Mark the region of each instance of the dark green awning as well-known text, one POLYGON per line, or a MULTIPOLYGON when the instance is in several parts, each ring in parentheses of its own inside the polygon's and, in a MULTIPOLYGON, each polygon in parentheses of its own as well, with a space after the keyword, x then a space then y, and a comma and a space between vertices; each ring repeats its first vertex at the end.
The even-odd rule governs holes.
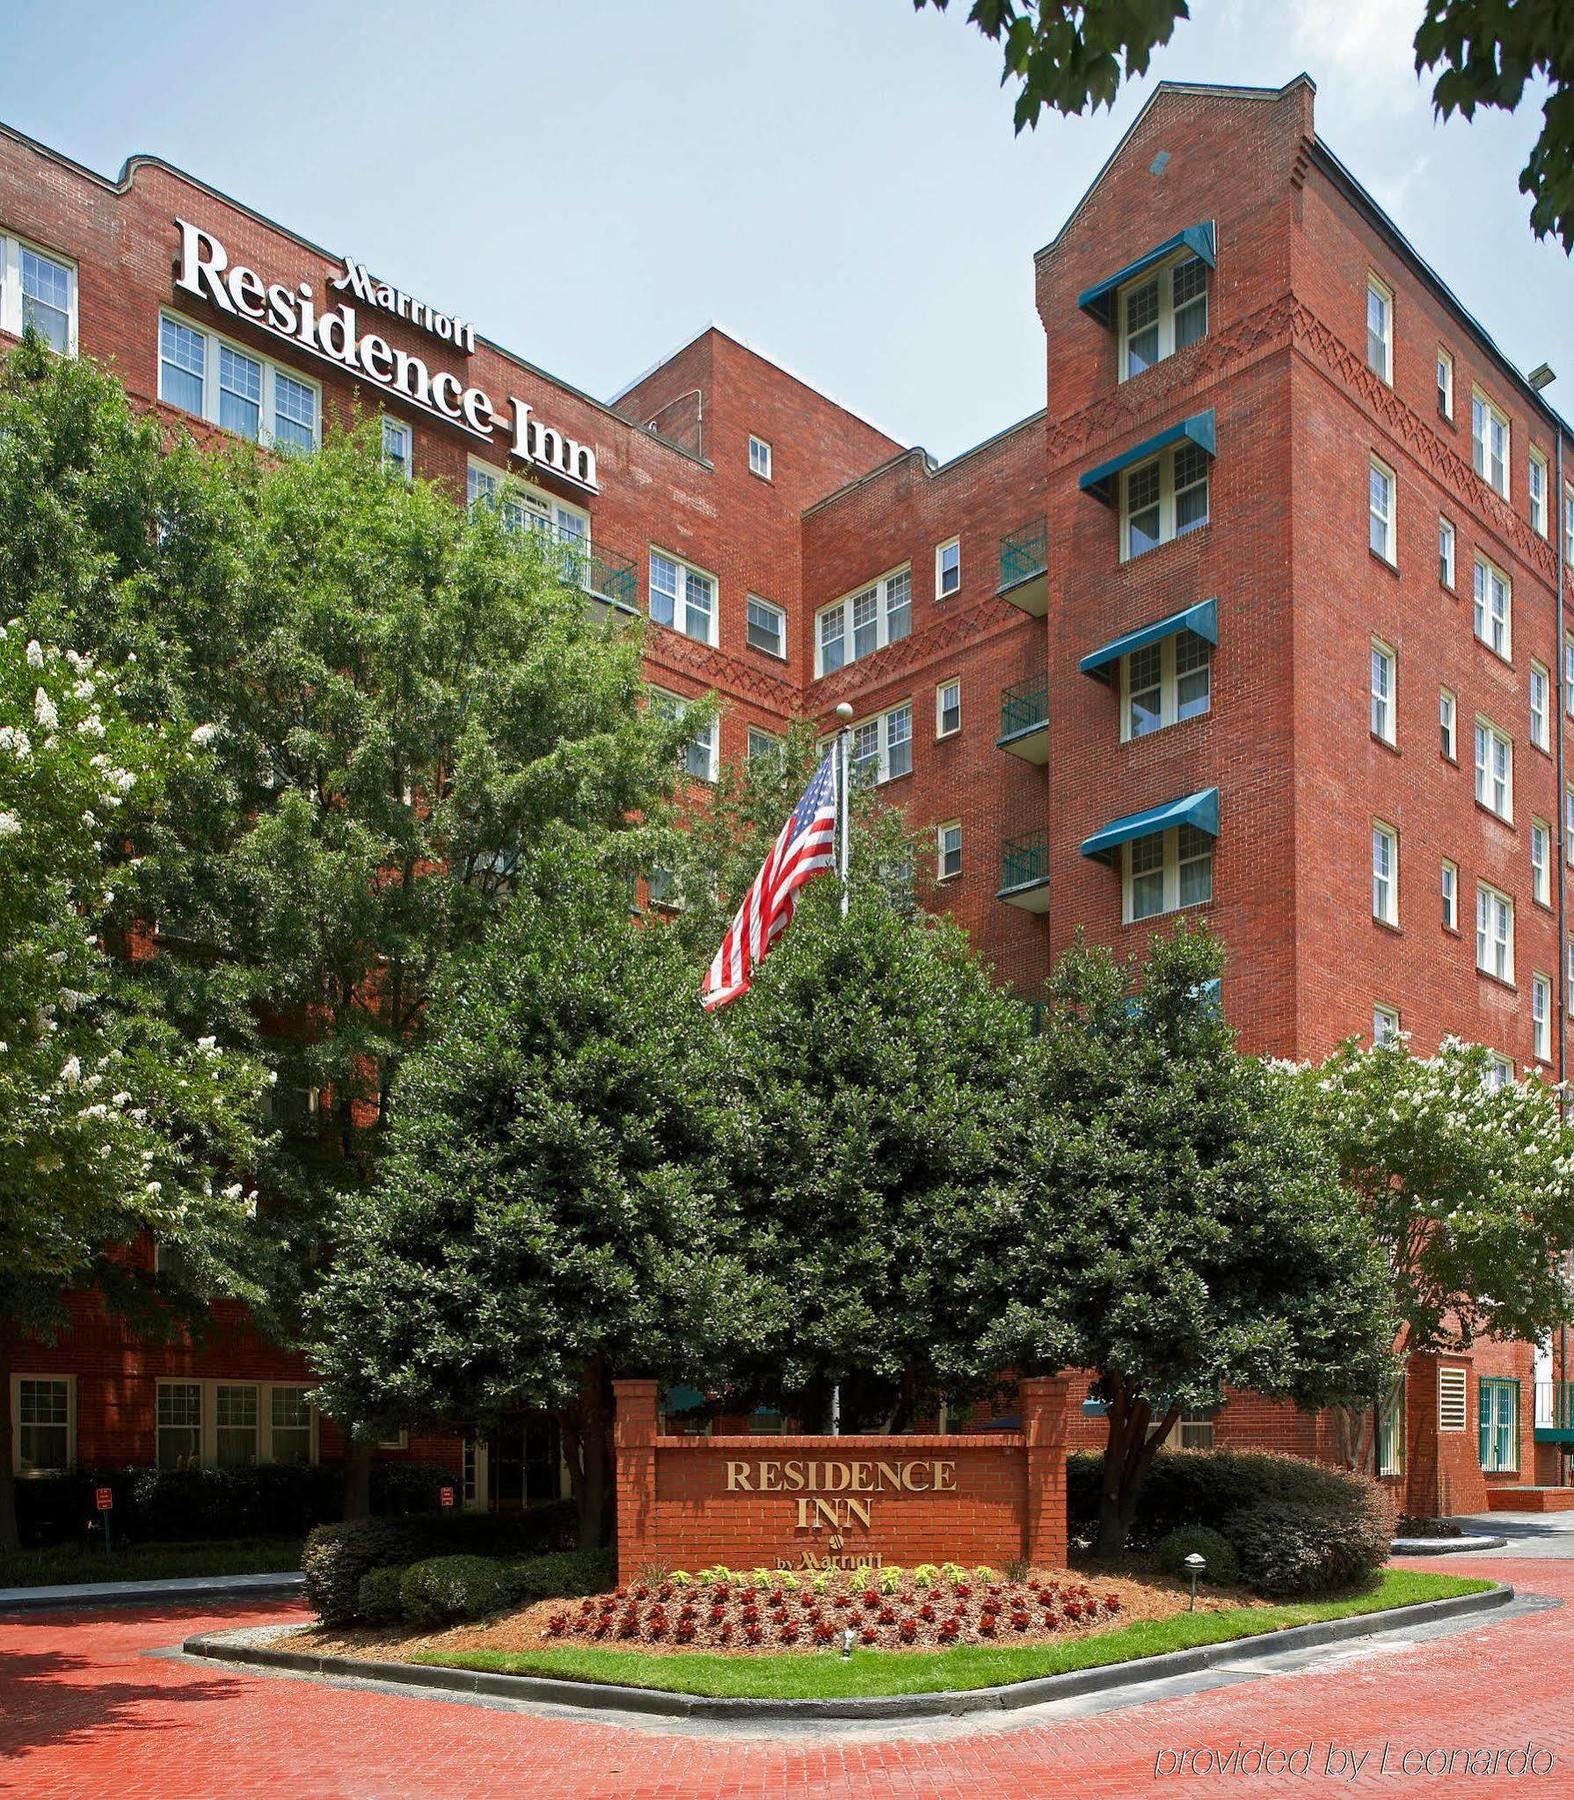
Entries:
POLYGON ((1184 440, 1192 442, 1211 457, 1216 453, 1216 420, 1214 408, 1183 420, 1144 440, 1089 470, 1079 477, 1079 488, 1110 504, 1114 502, 1116 477, 1125 469, 1150 458, 1171 445, 1184 440))
POLYGON ((1217 600, 1211 598, 1178 613, 1112 640, 1079 661, 1079 671, 1108 682, 1121 658, 1167 637, 1186 631, 1217 645, 1217 600))
POLYGON ((1079 308, 1108 327, 1114 323, 1114 299, 1118 290, 1172 254, 1183 249, 1189 249, 1211 267, 1215 266, 1215 230, 1212 220, 1184 229, 1112 275, 1079 294, 1077 303, 1079 308))
POLYGON ((1083 856, 1109 861, 1117 848, 1125 843, 1160 833, 1172 827, 1189 825, 1217 838, 1219 827, 1219 790, 1213 787, 1112 821, 1080 844, 1083 856))

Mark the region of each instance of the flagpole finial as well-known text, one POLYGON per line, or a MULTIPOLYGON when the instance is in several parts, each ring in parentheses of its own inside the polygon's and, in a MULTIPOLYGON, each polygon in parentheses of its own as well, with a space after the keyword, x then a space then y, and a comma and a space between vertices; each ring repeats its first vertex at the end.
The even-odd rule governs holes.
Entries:
POLYGON ((849 703, 844 701, 835 708, 835 716, 845 723, 852 720, 854 713, 854 707, 849 703))

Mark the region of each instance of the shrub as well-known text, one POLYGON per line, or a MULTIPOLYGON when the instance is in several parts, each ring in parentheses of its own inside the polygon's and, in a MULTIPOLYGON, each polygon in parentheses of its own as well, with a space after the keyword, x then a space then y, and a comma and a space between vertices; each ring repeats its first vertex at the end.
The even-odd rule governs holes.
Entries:
POLYGON ((380 1625, 397 1623, 404 1617, 401 1583, 404 1570, 395 1564, 373 1569, 361 1578, 357 1592, 357 1612, 367 1624, 380 1625))
POLYGON ((393 1519, 371 1519, 319 1526, 309 1534, 303 1551, 304 1591, 306 1601, 326 1624, 349 1624, 357 1621, 361 1579, 375 1569, 412 1563, 427 1552, 423 1534, 418 1522, 393 1519))
POLYGON ((516 1561, 507 1565, 505 1575, 508 1597, 514 1605, 525 1606, 546 1598, 575 1597, 600 1593, 614 1586, 616 1574, 615 1551, 608 1549, 558 1552, 516 1561))
POLYGON ((1240 1565, 1234 1549, 1226 1537, 1214 1529, 1204 1526, 1186 1526, 1172 1531, 1158 1543, 1154 1554, 1158 1568, 1165 1573, 1183 1578, 1189 1575, 1184 1559, 1194 1552, 1206 1558, 1207 1567, 1204 1579, 1213 1584, 1232 1587, 1240 1580, 1240 1565))
POLYGON ((1235 1513, 1227 1522, 1227 1532, 1247 1581, 1256 1592, 1275 1597, 1301 1597, 1347 1587, 1373 1575, 1388 1558, 1390 1532, 1387 1516, 1379 1506, 1343 1513, 1290 1501, 1267 1501, 1235 1513))
POLYGON ((405 1569, 399 1586, 405 1619, 415 1624, 445 1624, 479 1617, 502 1608, 509 1599, 504 1566, 488 1558, 466 1555, 430 1557, 405 1569))

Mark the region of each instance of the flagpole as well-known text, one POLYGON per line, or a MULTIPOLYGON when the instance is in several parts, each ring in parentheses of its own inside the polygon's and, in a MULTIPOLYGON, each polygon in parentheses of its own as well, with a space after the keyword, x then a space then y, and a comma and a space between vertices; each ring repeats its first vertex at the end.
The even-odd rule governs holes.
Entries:
POLYGON ((850 766, 851 722, 855 711, 850 703, 844 702, 836 707, 835 712, 842 725, 838 733, 836 783, 838 807, 838 869, 841 888, 840 908, 843 919, 847 917, 849 906, 850 850, 850 766))

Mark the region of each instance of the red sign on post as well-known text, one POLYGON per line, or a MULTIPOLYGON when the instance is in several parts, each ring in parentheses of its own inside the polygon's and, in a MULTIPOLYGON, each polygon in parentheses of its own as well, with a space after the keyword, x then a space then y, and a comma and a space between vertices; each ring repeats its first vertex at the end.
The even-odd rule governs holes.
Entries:
POLYGON ((96 1491, 96 1510, 102 1513, 110 1512, 113 1507, 113 1490, 108 1487, 98 1487, 96 1491))
POLYGON ((455 1489, 449 1485, 440 1487, 440 1505, 445 1508, 452 1508, 455 1503, 455 1489))

